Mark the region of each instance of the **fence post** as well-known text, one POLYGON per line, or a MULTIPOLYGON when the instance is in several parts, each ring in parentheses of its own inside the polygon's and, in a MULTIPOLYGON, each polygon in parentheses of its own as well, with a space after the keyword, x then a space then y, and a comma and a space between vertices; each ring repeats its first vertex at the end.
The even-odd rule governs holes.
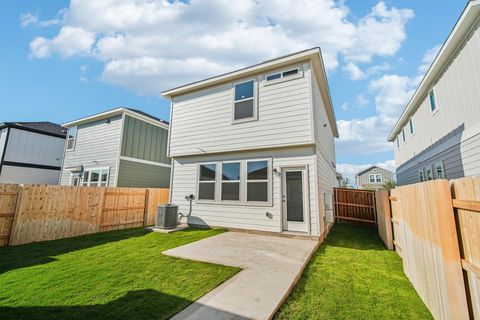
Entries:
POLYGON ((98 207, 97 227, 97 232, 100 232, 101 230, 101 226, 102 222, 104 205, 105 199, 105 195, 107 187, 101 187, 101 189, 98 207))

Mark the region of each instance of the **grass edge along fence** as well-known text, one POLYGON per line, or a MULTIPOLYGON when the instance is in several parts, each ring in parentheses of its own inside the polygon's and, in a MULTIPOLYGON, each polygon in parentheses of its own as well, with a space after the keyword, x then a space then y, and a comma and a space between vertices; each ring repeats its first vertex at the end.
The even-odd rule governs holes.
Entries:
POLYGON ((49 185, 26 185, 0 184, 0 246, 24 244, 34 242, 58 239, 105 231, 155 224, 156 206, 168 202, 169 189, 162 188, 123 188, 101 187, 80 187, 49 185))
POLYGON ((392 190, 390 194, 381 191, 376 193, 379 234, 388 248, 394 248, 402 259, 404 272, 409 279, 435 319, 480 319, 480 177, 468 177, 454 180, 436 180, 399 187, 392 190))

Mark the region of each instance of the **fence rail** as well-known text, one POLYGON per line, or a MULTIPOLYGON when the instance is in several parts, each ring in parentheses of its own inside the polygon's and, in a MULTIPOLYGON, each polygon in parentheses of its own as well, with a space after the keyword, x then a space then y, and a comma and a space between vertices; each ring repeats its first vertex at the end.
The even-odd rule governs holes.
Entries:
POLYGON ((336 222, 343 223, 364 224, 369 225, 376 224, 376 215, 375 192, 367 190, 362 190, 339 188, 334 188, 334 206, 336 222))
POLYGON ((404 271, 435 319, 480 319, 480 177, 473 178, 469 177, 450 181, 438 180, 400 187, 392 190, 390 196, 384 192, 377 192, 377 205, 379 221, 379 234, 389 249, 392 243, 403 262, 404 271), (385 217, 382 222, 380 217, 385 217))
POLYGON ((110 230, 155 224, 156 206, 168 202, 168 189, 138 188, 80 187, 35 185, 0 185, 0 246, 24 244, 39 241, 51 240, 110 230))

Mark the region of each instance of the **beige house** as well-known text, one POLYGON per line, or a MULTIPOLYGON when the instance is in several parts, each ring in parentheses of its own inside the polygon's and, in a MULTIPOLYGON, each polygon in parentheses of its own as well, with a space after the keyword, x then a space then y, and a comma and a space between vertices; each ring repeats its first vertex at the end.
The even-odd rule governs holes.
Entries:
POLYGON ((395 174, 390 171, 377 166, 372 166, 356 174, 356 184, 359 189, 381 189, 384 184, 391 181, 395 181, 395 174))
POLYGON ((172 102, 168 157, 172 157, 171 201, 179 206, 179 211, 187 215, 190 209, 189 194, 193 196, 191 216, 187 219, 190 224, 214 226, 321 237, 333 221, 332 202, 332 191, 337 184, 335 166, 334 138, 339 136, 320 49, 315 48, 268 61, 249 67, 166 91, 162 94, 172 102))
POLYGON ((469 1, 464 11, 399 119, 387 139, 393 143, 396 164, 397 168, 396 172, 398 184, 402 185, 440 178, 452 179, 467 176, 480 175, 480 87, 480 0, 469 1))

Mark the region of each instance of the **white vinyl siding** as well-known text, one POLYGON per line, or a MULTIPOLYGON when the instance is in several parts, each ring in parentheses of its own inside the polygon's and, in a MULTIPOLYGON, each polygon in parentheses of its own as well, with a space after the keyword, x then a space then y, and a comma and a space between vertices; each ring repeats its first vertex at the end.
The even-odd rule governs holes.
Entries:
POLYGON ((360 188, 381 188, 382 183, 390 181, 395 181, 395 174, 392 172, 379 167, 374 167, 367 171, 362 173, 356 177, 357 187, 360 188))
MULTIPOLYGON (((230 151, 247 150, 254 148, 276 147, 288 145, 313 144, 312 123, 310 101, 310 71, 307 70, 304 77, 264 87, 263 81, 258 82, 258 120, 232 124, 233 84, 229 83, 173 98, 172 120, 170 136, 170 157, 178 156, 230 151)), ((263 79, 263 75, 259 75, 256 79, 263 79)))
MULTIPOLYGON (((428 91, 415 113, 415 139, 399 150, 395 149, 395 158, 397 167, 400 167, 403 177, 398 181, 404 183, 413 183, 418 181, 418 167, 413 168, 413 163, 422 162, 427 154, 432 157, 441 152, 448 152, 447 149, 451 147, 450 140, 456 140, 456 143, 470 144, 466 142, 480 132, 480 114, 479 110, 480 100, 480 61, 478 57, 480 50, 480 39, 479 22, 467 38, 463 44, 459 47, 460 51, 452 58, 441 76, 434 85, 434 91, 436 106, 436 110, 433 116, 428 91), (432 149, 436 149, 436 153, 432 154, 432 149), (407 168, 412 168, 410 172, 406 172, 407 168)), ((463 147, 458 146, 461 152, 456 164, 445 164, 445 171, 450 179, 448 166, 454 166, 465 164, 465 169, 453 169, 456 171, 479 172, 468 168, 476 166, 470 163, 480 163, 480 156, 478 152, 474 153, 463 151, 463 147)), ((453 177, 458 176, 455 172, 453 177)))
MULTIPOLYGON (((178 159, 174 159, 172 189, 172 202, 179 205, 179 212, 189 212, 189 203, 184 197, 189 194, 196 194, 196 184, 191 182, 196 181, 198 176, 198 165, 204 163, 210 163, 218 161, 230 162, 234 161, 271 158, 272 168, 276 168, 280 172, 280 167, 293 166, 307 166, 309 175, 309 210, 311 214, 310 223, 311 233, 318 236, 318 212, 316 204, 316 185, 314 152, 311 147, 266 151, 262 152, 256 151, 232 153, 230 154, 183 157, 178 159)), ((268 175, 272 178, 272 188, 271 192, 272 202, 270 206, 266 206, 253 203, 242 205, 234 203, 205 203, 198 201, 193 201, 192 214, 188 222, 196 224, 228 227, 277 232, 282 231, 281 214, 281 185, 280 176, 272 172, 268 175)))
POLYGON ((62 175, 61 176, 61 185, 68 185, 70 182, 70 176, 71 172, 64 169, 83 165, 84 170, 101 167, 110 167, 110 173, 108 186, 114 186, 116 174, 117 158, 119 154, 119 149, 121 133, 122 116, 116 116, 108 119, 110 119, 110 123, 106 123, 107 118, 78 126, 77 136, 75 146, 75 150, 65 152, 62 175))

